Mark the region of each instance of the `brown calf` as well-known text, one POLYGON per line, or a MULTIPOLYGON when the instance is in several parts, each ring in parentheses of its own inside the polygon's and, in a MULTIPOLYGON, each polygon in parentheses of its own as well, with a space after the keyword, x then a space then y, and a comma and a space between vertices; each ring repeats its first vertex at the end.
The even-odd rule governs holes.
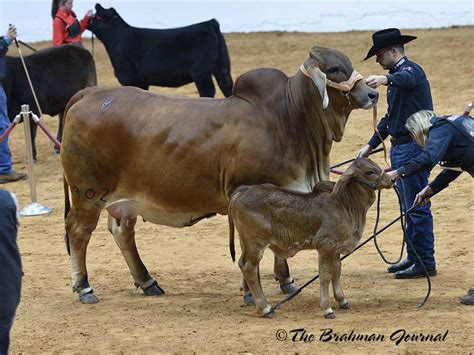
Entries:
POLYGON ((351 308, 344 295, 340 281, 341 268, 340 255, 351 252, 357 245, 362 235, 366 219, 366 213, 375 200, 375 190, 392 187, 391 180, 378 165, 369 159, 362 158, 356 160, 334 185, 328 182, 318 182, 312 192, 307 194, 288 190, 269 184, 238 187, 232 197, 229 208, 230 242, 231 255, 235 262, 234 235, 234 223, 239 233, 242 252, 239 263, 243 276, 244 300, 249 301, 249 292, 253 295, 257 308, 264 316, 269 314, 271 308, 266 299, 261 287, 259 275, 259 264, 265 250, 268 246, 278 257, 286 259, 305 249, 317 249, 319 256, 320 290, 320 305, 326 318, 334 318, 335 315, 330 305, 328 293, 329 282, 332 281, 334 296, 342 309, 351 308))

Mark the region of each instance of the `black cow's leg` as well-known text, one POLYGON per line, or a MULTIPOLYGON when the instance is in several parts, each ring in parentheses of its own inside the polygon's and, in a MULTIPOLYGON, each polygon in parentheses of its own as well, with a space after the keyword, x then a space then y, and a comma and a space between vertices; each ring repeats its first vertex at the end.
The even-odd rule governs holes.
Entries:
POLYGON ((200 96, 203 97, 214 97, 215 95, 215 87, 211 76, 207 76, 209 77, 202 78, 198 78, 194 80, 198 90, 200 96))
POLYGON ((160 295, 165 293, 154 278, 149 274, 138 253, 135 241, 135 232, 134 227, 136 223, 136 218, 130 219, 123 218, 119 221, 109 215, 108 220, 108 229, 113 235, 116 243, 120 249, 126 261, 130 271, 134 279, 136 286, 141 288, 146 295, 160 295))
MULTIPOLYGON (((62 137, 64 121, 64 114, 62 111, 60 114, 59 112, 58 118, 59 122, 57 134, 57 140, 60 142, 62 142, 62 137)), ((60 152, 60 147, 56 147, 56 145, 53 149, 53 154, 59 154, 60 152)))
POLYGON ((38 160, 37 159, 37 152, 36 147, 35 140, 37 129, 37 125, 31 118, 30 121, 30 125, 32 149, 32 152, 34 161, 38 160))
POLYGON ((289 269, 288 265, 287 260, 280 258, 275 255, 274 258, 274 274, 275 278, 280 284, 280 288, 283 292, 287 294, 291 294, 297 291, 297 287, 290 275, 289 269))
POLYGON ((217 81, 219 87, 223 93, 225 97, 228 97, 232 95, 233 83, 233 81, 230 72, 227 70, 219 70, 221 71, 216 71, 215 70, 214 75, 217 81))
POLYGON ((72 276, 72 289, 79 294, 79 298, 82 303, 89 304, 96 303, 99 301, 93 293, 93 289, 89 286, 86 264, 86 255, 87 247, 91 237, 91 233, 95 230, 100 214, 100 209, 95 208, 89 204, 88 209, 72 206, 66 219, 66 230, 68 237, 71 258, 72 276))

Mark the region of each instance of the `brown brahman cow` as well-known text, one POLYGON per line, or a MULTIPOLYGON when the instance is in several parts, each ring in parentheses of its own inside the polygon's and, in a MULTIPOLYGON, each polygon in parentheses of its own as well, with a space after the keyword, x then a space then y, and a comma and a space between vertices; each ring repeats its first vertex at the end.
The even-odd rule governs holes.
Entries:
POLYGON ((235 189, 229 205, 230 247, 232 258, 235 262, 234 233, 234 224, 239 233, 242 254, 238 262, 244 277, 243 283, 244 299, 248 303, 249 290, 253 296, 257 308, 264 316, 271 315, 271 308, 266 299, 260 283, 259 264, 265 250, 268 246, 278 257, 286 259, 293 256, 300 250, 317 249, 320 277, 320 305, 326 318, 335 318, 329 299, 329 282, 332 281, 334 296, 341 308, 346 309, 350 307, 344 295, 340 281, 341 269, 340 254, 347 254, 356 247, 364 231, 367 211, 375 200, 375 191, 393 186, 390 177, 374 162, 364 157, 356 160, 342 176, 334 187, 331 182, 317 182, 312 192, 307 194, 288 190, 269 184, 249 186, 241 186, 235 189))
MULTIPOLYGON (((275 69, 258 69, 245 73, 237 80, 231 97, 225 99, 187 98, 159 95, 131 87, 109 88, 88 88, 75 95, 68 103, 61 154, 65 179, 71 190, 72 206, 65 221, 72 266, 72 286, 84 304, 98 302, 88 282, 86 267, 86 248, 103 208, 109 211, 109 228, 122 252, 137 285, 149 296, 164 292, 147 270, 139 257, 134 238, 134 226, 139 215, 149 222, 178 227, 189 226, 212 214, 226 214, 231 194, 238 185, 268 183, 299 191, 310 192, 315 183, 329 178, 329 154, 333 141, 341 140, 346 122, 351 111, 357 108, 370 109, 377 101, 378 93, 367 86, 343 53, 333 49, 314 47, 298 72, 292 78, 275 69)), ((275 276, 285 292, 296 290, 285 260, 275 257, 275 276)))

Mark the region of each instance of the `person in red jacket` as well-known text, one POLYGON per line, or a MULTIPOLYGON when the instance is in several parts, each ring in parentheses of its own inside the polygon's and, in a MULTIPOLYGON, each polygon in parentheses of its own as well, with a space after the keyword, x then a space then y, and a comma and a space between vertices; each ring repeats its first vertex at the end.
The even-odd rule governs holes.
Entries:
POLYGON ((82 46, 82 34, 88 27, 92 14, 92 10, 88 11, 82 20, 78 21, 76 15, 72 10, 73 4, 73 0, 53 0, 52 3, 53 31, 53 46, 57 46, 65 44, 73 44, 82 46))

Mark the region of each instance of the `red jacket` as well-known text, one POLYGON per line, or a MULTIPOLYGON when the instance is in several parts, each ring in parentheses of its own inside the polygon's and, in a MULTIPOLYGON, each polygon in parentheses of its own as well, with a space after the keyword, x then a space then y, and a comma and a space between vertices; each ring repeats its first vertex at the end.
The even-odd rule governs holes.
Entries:
POLYGON ((82 33, 87 29, 91 16, 86 16, 79 22, 80 26, 80 33, 76 36, 70 39, 69 33, 66 27, 72 24, 76 21, 76 16, 73 11, 69 12, 59 9, 53 21, 53 46, 71 43, 81 42, 82 38, 82 33))

